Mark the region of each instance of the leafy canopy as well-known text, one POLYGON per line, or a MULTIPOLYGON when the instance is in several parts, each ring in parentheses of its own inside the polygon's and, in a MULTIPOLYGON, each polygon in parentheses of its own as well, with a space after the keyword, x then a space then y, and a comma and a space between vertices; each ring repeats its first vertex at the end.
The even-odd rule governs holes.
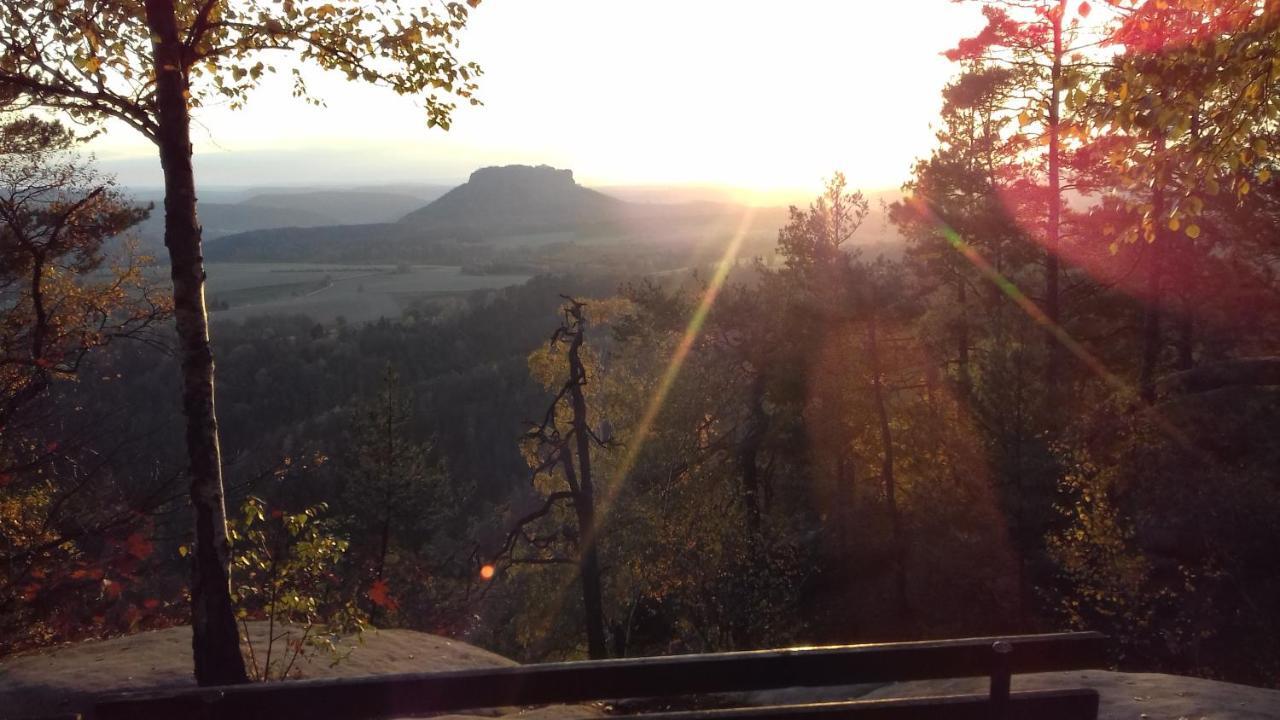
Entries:
MULTIPOLYGON (((192 106, 223 101, 238 109, 266 74, 278 72, 274 58, 290 59, 294 95, 318 104, 321 100, 309 92, 300 66, 312 65, 342 73, 347 79, 387 87, 402 95, 422 95, 428 126, 448 127, 458 100, 479 104, 473 93, 480 68, 455 56, 459 34, 477 0, 412 7, 408 0, 174 0, 183 44, 180 55, 192 106)), ((0 84, 18 107, 44 106, 64 111, 79 122, 94 123, 106 117, 118 118, 153 140, 157 131, 153 39, 147 25, 143 0, 20 0, 0 4, 0 84)))

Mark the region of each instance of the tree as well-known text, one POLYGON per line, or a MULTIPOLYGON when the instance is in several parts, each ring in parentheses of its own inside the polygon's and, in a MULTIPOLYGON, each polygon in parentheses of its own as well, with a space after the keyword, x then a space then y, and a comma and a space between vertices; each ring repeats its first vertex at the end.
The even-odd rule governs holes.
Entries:
POLYGON ((112 436, 105 411, 59 405, 58 394, 98 374, 90 370, 112 343, 124 339, 154 340, 149 332, 166 316, 166 304, 142 274, 147 258, 132 253, 127 240, 117 252, 107 245, 145 217, 147 211, 123 200, 114 184, 72 153, 79 138, 63 125, 31 117, 6 119, 0 126, 0 562, 0 608, 16 625, 5 630, 11 647, 29 641, 69 639, 93 627, 96 612, 100 629, 113 623, 103 606, 119 596, 124 570, 133 571, 151 552, 142 531, 146 516, 165 496, 163 485, 136 494, 114 472, 112 458, 121 454, 128 440, 112 436), (114 591, 111 598, 95 598, 94 585, 114 591), (46 619, 59 616, 58 628, 47 627, 46 619), (100 549, 98 556, 86 551, 87 542, 100 549))
MULTIPOLYGON (((40 106, 64 112, 75 120, 94 123, 113 117, 138 131, 157 145, 165 184, 165 244, 169 252, 174 309, 182 369, 183 404, 196 541, 192 561, 192 616, 195 675, 199 684, 226 684, 246 681, 229 590, 230 555, 214 394, 214 367, 208 332, 200 226, 197 216, 190 128, 192 109, 218 97, 239 108, 264 75, 276 69, 261 58, 275 54, 405 94, 424 94, 428 125, 447 128, 457 99, 472 101, 478 67, 456 59, 457 35, 468 18, 468 6, 451 1, 440 10, 414 9, 401 2, 368 3, 355 0, 269 2, 265 0, 24 0, 4 4, 0 15, 0 88, 13 93, 15 106, 40 106)), ((316 101, 308 92, 301 68, 292 69, 295 95, 316 101)))
POLYGON ((925 292, 944 287, 950 296, 934 304, 942 332, 932 336, 948 339, 951 347, 938 348, 943 357, 954 352, 955 382, 962 396, 971 396, 974 377, 972 351, 986 330, 975 316, 991 305, 994 294, 1000 291, 986 281, 966 250, 978 253, 1004 274, 1029 266, 1033 260, 1016 220, 1004 205, 1015 179, 1009 171, 1029 148, 1030 139, 1011 130, 1016 121, 1005 105, 1015 90, 1016 74, 1007 68, 992 67, 980 61, 968 61, 963 72, 944 89, 938 143, 931 157, 916 164, 912 179, 903 186, 911 196, 890 206, 890 219, 904 231, 908 245, 907 267, 925 292))
MULTIPOLYGON (((908 247, 906 267, 926 309, 915 330, 946 376, 951 376, 965 416, 952 422, 957 430, 977 419, 983 433, 960 433, 951 441, 958 447, 985 454, 993 466, 990 479, 999 490, 1008 509, 1008 532, 1018 559, 1017 617, 1028 626, 1028 600, 1034 596, 1030 560, 1042 543, 1042 524, 1028 520, 1043 514, 1033 510, 1052 502, 1051 470, 1033 462, 1044 455, 1043 431, 1052 416, 1066 417, 1062 403, 1047 403, 1044 381, 1044 348, 1029 342, 1040 330, 1006 293, 1012 288, 1035 286, 1043 277, 1044 247, 1032 241, 1022 203, 1009 201, 1025 194, 1028 179, 1022 158, 1035 150, 1035 138, 1018 132, 1017 99, 1028 75, 980 58, 965 61, 964 70, 943 91, 942 121, 933 155, 915 165, 913 178, 904 187, 911 195, 891 208, 891 219, 905 231, 908 247)), ((1034 213, 1043 209, 1042 203, 1032 203, 1034 213)))
POLYGON ((820 329, 819 338, 842 332, 846 327, 861 326, 863 341, 858 349, 866 362, 866 390, 871 397, 872 420, 878 440, 879 473, 891 534, 894 603, 899 619, 909 624, 913 613, 908 595, 907 540, 902 508, 901 490, 895 457, 895 441, 889 396, 894 390, 888 385, 884 330, 887 325, 901 323, 906 307, 901 265, 879 258, 874 264, 857 261, 857 252, 844 247, 866 216, 867 204, 860 192, 848 193, 843 175, 838 173, 828 182, 827 191, 806 212, 793 208, 790 221, 779 233, 778 252, 785 257, 787 268, 779 273, 779 280, 794 283, 807 313, 820 329))
POLYGON ((294 668, 316 650, 331 655, 334 664, 346 657, 340 639, 364 630, 366 620, 336 570, 349 546, 349 541, 335 533, 334 522, 326 517, 327 506, 322 503, 293 514, 270 508, 262 499, 251 496, 244 501, 239 522, 233 522, 230 531, 238 543, 233 564, 238 617, 244 630, 252 677, 258 681, 281 680, 300 675, 294 668), (255 647, 248 622, 265 618, 268 625, 264 641, 255 647))
POLYGON ((1073 111, 1084 99, 1082 88, 1090 67, 1079 51, 1092 45, 1080 36, 1079 21, 1089 15, 1092 6, 1086 1, 1073 8, 1067 0, 983 0, 987 26, 976 36, 962 40, 947 56, 954 61, 981 61, 990 65, 1012 69, 1021 96, 1006 96, 1020 106, 1019 118, 1024 128, 1035 128, 1046 149, 1031 161, 1025 189, 1031 207, 1044 210, 1043 224, 1035 215, 1020 217, 1026 231, 1043 243, 1044 272, 1042 306, 1049 326, 1044 334, 1047 356, 1045 367, 1046 388, 1051 406, 1061 394, 1063 348, 1053 329, 1062 322, 1061 284, 1062 220, 1065 192, 1071 184, 1064 181, 1064 144, 1074 127, 1071 117, 1064 117, 1064 110, 1073 111))
MULTIPOLYGON (((1270 58, 1280 34, 1280 8, 1273 3, 1235 0, 1218 3, 1182 2, 1117 2, 1120 15, 1109 35, 1109 41, 1124 48, 1098 82, 1100 101, 1091 110, 1113 169, 1109 191, 1132 211, 1134 221, 1113 236, 1112 254, 1126 244, 1143 248, 1143 285, 1133 290, 1142 301, 1138 377, 1139 396, 1148 404, 1155 402, 1158 376, 1164 366, 1169 333, 1165 327, 1171 295, 1179 290, 1171 280, 1179 268, 1216 253, 1196 249, 1214 240, 1202 237, 1205 208, 1227 187, 1236 201, 1243 201, 1260 175, 1263 183, 1270 177, 1267 135, 1280 112, 1270 58)), ((1187 308, 1179 329, 1179 369, 1188 369, 1193 361, 1193 324, 1187 308)))
POLYGON ((6 300, 0 306, 0 322, 5 330, 0 342, 0 385, 4 396, 0 408, 0 433, 4 433, 22 409, 37 399, 59 378, 74 378, 86 356, 115 337, 138 334, 161 316, 165 306, 141 280, 141 263, 146 259, 124 255, 115 266, 108 265, 103 246, 108 239, 120 235, 145 217, 146 210, 125 202, 109 180, 99 177, 91 167, 69 155, 77 137, 66 127, 34 118, 22 118, 0 126, 0 291, 6 300), (105 283, 92 275, 106 265, 105 283))
POLYGON ((541 421, 530 428, 524 438, 535 483, 560 473, 567 489, 548 492, 540 508, 517 520, 496 556, 508 563, 529 562, 544 564, 574 562, 554 552, 558 540, 567 540, 575 547, 583 600, 584 618, 589 657, 596 660, 608 657, 602 596, 596 499, 591 454, 592 445, 606 446, 590 426, 585 391, 588 380, 584 351, 587 330, 586 303, 566 297, 563 321, 552 336, 551 349, 564 344, 567 375, 541 421), (556 533, 540 538, 528 536, 526 527, 547 517, 565 500, 573 510, 577 529, 561 538, 556 533), (535 556, 520 559, 513 555, 521 541, 534 549, 535 556), (566 410, 569 417, 563 420, 561 413, 566 410))
POLYGON ((389 557, 397 547, 404 547, 406 534, 415 527, 425 525, 440 514, 440 501, 444 499, 444 475, 428 458, 430 447, 416 442, 408 435, 413 406, 395 368, 388 363, 378 392, 361 410, 357 421, 354 466, 344 489, 344 503, 355 527, 352 536, 369 539, 358 543, 352 554, 370 565, 369 619, 376 622, 380 609, 394 610, 395 602, 388 589, 389 557))

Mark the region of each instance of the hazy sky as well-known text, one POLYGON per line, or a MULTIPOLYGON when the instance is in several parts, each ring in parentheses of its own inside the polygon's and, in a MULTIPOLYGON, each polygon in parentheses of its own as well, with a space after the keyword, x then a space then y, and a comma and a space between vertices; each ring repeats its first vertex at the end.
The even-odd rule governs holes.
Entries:
MULTIPOLYGON (((199 180, 206 185, 331 184, 457 181, 484 164, 543 163, 571 169, 586 184, 723 184, 765 192, 816 188, 834 169, 845 170, 854 185, 870 189, 896 186, 906 177, 911 161, 928 150, 941 87, 954 69, 939 53, 982 25, 976 6, 939 0, 486 0, 474 12, 464 40, 464 54, 484 65, 480 94, 486 105, 458 111, 452 131, 427 130, 415 101, 318 73, 311 83, 328 101, 327 109, 312 108, 290 97, 286 77, 265 85, 242 112, 216 106, 199 110, 196 127, 199 180)), ((153 148, 121 127, 92 144, 101 163, 129 185, 159 185, 160 175, 153 148)))

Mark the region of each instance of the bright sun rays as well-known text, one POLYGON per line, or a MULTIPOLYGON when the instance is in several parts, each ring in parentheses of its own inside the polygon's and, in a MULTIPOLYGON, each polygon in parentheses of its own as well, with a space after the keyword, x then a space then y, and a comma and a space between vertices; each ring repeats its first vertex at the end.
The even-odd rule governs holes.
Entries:
POLYGON ((929 220, 934 225, 936 233, 1038 325, 1047 332, 1091 372, 1110 386, 1117 396, 1128 399, 1132 405, 1150 419, 1171 439, 1191 453, 1202 454, 1193 443, 1155 408, 1142 401, 1137 387, 1113 372, 1082 344, 1075 339, 1059 324, 1052 321, 1040 307, 1013 282, 1002 274, 975 248, 964 240, 959 233, 945 223, 921 199, 912 199, 913 210, 929 220))
MULTIPOLYGON (((684 363, 701 334, 704 324, 735 264, 755 211, 747 207, 738 228, 730 238, 693 314, 654 390, 624 452, 623 458, 611 482, 606 485, 599 499, 600 527, 604 526, 614 501, 625 484, 643 448, 655 421, 680 373, 684 363)), ((594 542, 594 538, 587 538, 585 542, 594 542)))

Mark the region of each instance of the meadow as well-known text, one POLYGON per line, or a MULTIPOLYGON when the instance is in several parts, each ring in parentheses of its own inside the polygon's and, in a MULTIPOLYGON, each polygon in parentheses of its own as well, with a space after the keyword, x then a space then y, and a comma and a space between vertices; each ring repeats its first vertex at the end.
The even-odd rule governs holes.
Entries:
POLYGON ((425 299, 453 297, 476 290, 496 288, 525 283, 529 276, 510 274, 488 275, 467 275, 457 266, 415 265, 350 265, 295 263, 211 263, 207 265, 208 280, 207 293, 213 321, 236 320, 265 315, 305 314, 322 323, 335 322, 340 316, 349 322, 375 321, 382 317, 397 319, 410 303, 425 299))

